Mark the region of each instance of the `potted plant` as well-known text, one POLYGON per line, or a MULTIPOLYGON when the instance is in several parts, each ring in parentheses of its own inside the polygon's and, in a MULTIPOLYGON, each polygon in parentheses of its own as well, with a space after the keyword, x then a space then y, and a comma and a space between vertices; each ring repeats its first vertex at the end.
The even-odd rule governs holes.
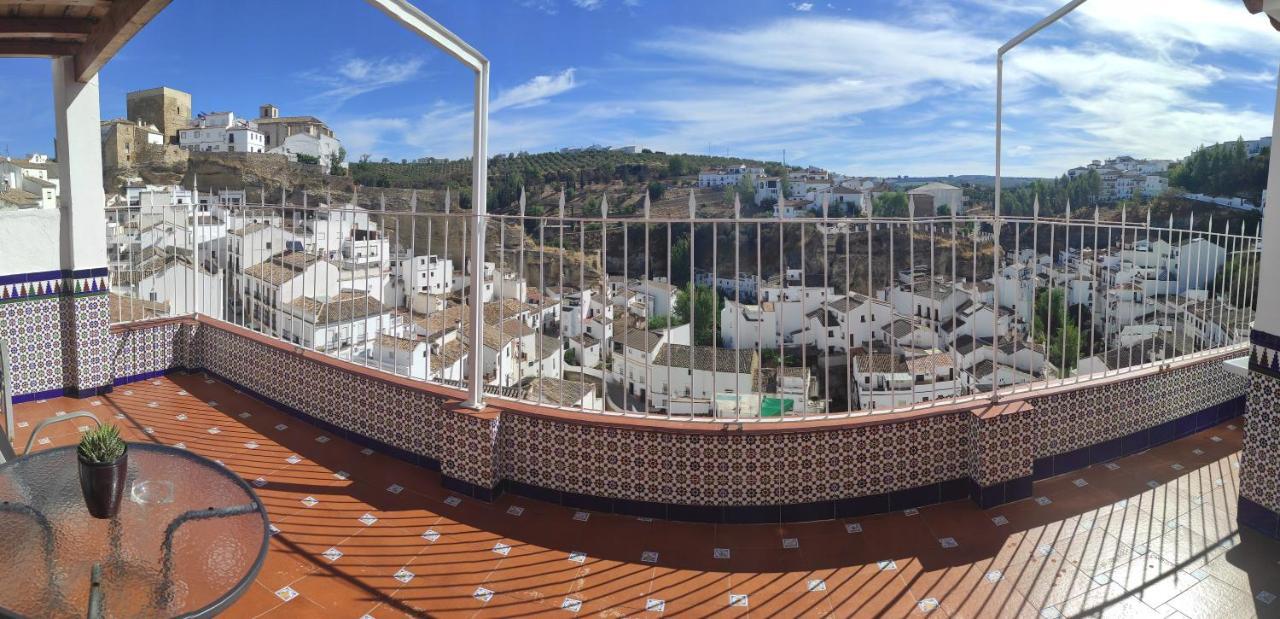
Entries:
POLYGON ((77 450, 80 483, 88 512, 95 518, 111 518, 117 514, 121 503, 127 471, 127 444, 120 438, 118 429, 114 426, 101 426, 87 432, 82 436, 77 450))

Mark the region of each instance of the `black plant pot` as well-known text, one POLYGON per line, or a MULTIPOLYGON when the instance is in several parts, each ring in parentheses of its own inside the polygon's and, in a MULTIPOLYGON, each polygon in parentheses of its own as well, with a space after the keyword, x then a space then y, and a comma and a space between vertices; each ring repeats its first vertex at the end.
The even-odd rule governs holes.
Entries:
POLYGON ((79 479, 86 506, 91 516, 102 519, 111 518, 117 515, 121 504, 127 473, 128 456, 126 451, 113 463, 94 463, 88 462, 78 455, 79 479))

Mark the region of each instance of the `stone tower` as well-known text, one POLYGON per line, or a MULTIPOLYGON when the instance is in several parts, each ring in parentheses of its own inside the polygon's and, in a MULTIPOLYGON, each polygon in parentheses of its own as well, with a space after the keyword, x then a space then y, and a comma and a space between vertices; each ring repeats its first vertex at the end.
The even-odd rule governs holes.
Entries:
POLYGON ((179 129, 189 126, 192 114, 192 98, 189 93, 166 87, 160 87, 144 90, 131 92, 126 95, 127 119, 133 121, 141 121, 155 126, 164 136, 166 143, 176 144, 179 129))

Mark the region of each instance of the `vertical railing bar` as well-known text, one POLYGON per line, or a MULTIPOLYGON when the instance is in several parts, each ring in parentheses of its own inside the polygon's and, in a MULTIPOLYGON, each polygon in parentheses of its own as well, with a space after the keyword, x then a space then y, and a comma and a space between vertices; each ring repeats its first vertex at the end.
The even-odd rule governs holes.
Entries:
MULTIPOLYGON (((992 358, 993 370, 993 376, 991 398, 992 403, 999 402, 999 371, 1000 367, 999 358, 1000 332, 999 328, 1000 302, 1000 286, 1002 257, 1001 220, 1001 209, 1002 189, 998 186, 995 191, 992 225, 992 244, 993 318, 992 358)), ((999 144, 997 144, 997 157, 999 157, 999 144)), ((999 142, 1000 135, 998 130, 996 138, 999 142)), ((1002 58, 997 64, 1002 68, 1002 58)), ((1000 176, 997 174, 997 186, 1000 176)))
MULTIPOLYGON (((956 402, 962 395, 968 395, 968 385, 960 386, 960 365, 956 348, 958 309, 953 307, 949 342, 945 342, 949 348, 952 365, 950 372, 952 385, 952 399, 956 402)), ((949 209, 949 226, 950 240, 949 247, 951 267, 951 283, 955 292, 959 290, 957 270, 958 260, 958 244, 956 236, 956 222, 958 205, 952 205, 949 209)), ((971 301, 976 307, 978 300, 975 294, 971 301)))
MULTIPOLYGON (((867 212, 867 309, 868 317, 867 360, 867 380, 863 383, 867 385, 868 397, 868 402, 864 404, 861 400, 861 389, 859 389, 859 397, 858 408, 868 412, 876 403, 876 352, 874 345, 876 338, 876 323, 873 319, 876 308, 872 263, 872 237, 874 226, 872 222, 872 213, 874 205, 868 203, 870 193, 863 191, 861 199, 863 203, 863 210, 867 212)), ((889 302, 888 323, 891 335, 893 328, 893 303, 889 302)))
MULTIPOLYGON (((1059 287, 1054 267, 1055 261, 1054 251, 1057 228, 1055 220, 1051 217, 1048 221, 1049 231, 1049 245, 1048 249, 1049 261, 1048 281, 1046 289, 1050 299, 1052 299, 1052 291, 1059 287)), ((1051 381, 1047 366, 1051 364, 1051 348, 1046 345, 1044 355, 1045 363, 1042 369, 1045 388, 1049 386, 1051 381)), ((1034 328, 1036 300, 1035 291, 1033 286, 1030 330, 1034 333, 1034 328)), ((1069 273, 1062 281, 1064 301, 1070 294, 1070 282, 1069 273)), ((1058 368, 1056 379, 1063 381, 1068 373, 1066 368, 1058 368)), ((1069 222, 1070 206, 1069 197, 1065 206, 1065 212, 1069 222)), ((1077 318, 1077 328, 1080 328, 1081 319, 1077 318)), ((1048 323, 1046 319, 1046 333, 1048 333, 1048 323)), ((1077 304, 1077 313, 1079 314, 1079 304, 1077 304)), ((1069 230, 1067 236, 1069 247, 1069 230)), ((1038 249, 1038 238, 1036 244, 1038 249)))
MULTIPOLYGON (((897 220, 889 222, 889 259, 888 280, 886 290, 886 299, 889 303, 890 319, 888 327, 890 353, 887 391, 889 392, 890 406, 888 410, 891 412, 897 409, 897 390, 894 384, 894 378, 900 365, 897 358, 895 324, 898 318, 897 306, 894 300, 894 293, 898 284, 895 280, 897 273, 894 265, 896 256, 895 241, 897 220)), ((873 361, 872 366, 876 366, 873 361)))
MULTIPOLYGON (((1094 263, 1092 267, 1098 272, 1098 278, 1094 281, 1097 289, 1103 291, 1102 297, 1103 302, 1098 311, 1101 315, 1101 341, 1098 346, 1104 355, 1109 349, 1108 339, 1109 335, 1111 311, 1110 304, 1110 284, 1104 286, 1103 279, 1108 275, 1106 271, 1109 267, 1103 267, 1101 256, 1102 252, 1096 242, 1093 249, 1094 263)), ((1105 245, 1106 252, 1110 255, 1111 251, 1113 228, 1111 222, 1107 222, 1105 245)), ((1095 204, 1095 235, 1100 236, 1100 228, 1102 224, 1098 207, 1095 204)), ((1108 375, 1109 367, 1104 363, 1102 370, 1102 377, 1108 375)))
POLYGON ((1222 236, 1226 251, 1224 262, 1219 275, 1215 277, 1215 288, 1220 290, 1220 297, 1225 299, 1224 306, 1225 317, 1223 346, 1235 345, 1234 326, 1239 317, 1235 302, 1235 295, 1237 288, 1233 283, 1235 269, 1230 267, 1234 254, 1239 248, 1238 239, 1242 237, 1243 229, 1243 220, 1240 221, 1241 235, 1231 235, 1231 223, 1229 219, 1224 226, 1224 231, 1222 236))
MULTIPOLYGON (((601 315, 600 319, 601 329, 601 364, 604 368, 603 363, 605 348, 611 348, 613 338, 606 337, 610 324, 606 322, 611 304, 608 294, 609 281, 608 248, 608 240, 609 228, 606 224, 601 230, 601 245, 600 254, 601 266, 600 283, 601 315)), ((600 404, 601 412, 606 411, 608 407, 606 402, 608 395, 607 391, 608 387, 604 372, 602 370, 600 386, 602 390, 600 404)), ((581 336, 582 342, 582 359, 578 359, 578 365, 584 373, 586 367, 586 345, 587 341, 585 336, 586 326, 584 322, 583 328, 584 332, 581 336)), ((584 313, 594 310, 588 303, 584 309, 584 313)), ((648 205, 648 196, 646 190, 645 204, 648 205)), ((523 255, 523 242, 522 244, 522 257, 523 255)), ((521 261, 523 269, 523 256, 521 261)), ((560 312, 563 316, 563 308, 560 312)))
MULTIPOLYGON (((763 329, 764 315, 762 298, 765 281, 763 267, 762 242, 762 224, 757 217, 755 224, 756 250, 756 267, 755 271, 756 283, 755 303, 757 315, 756 326, 756 336, 754 344, 759 365, 762 376, 764 371, 763 344, 763 329)), ((739 200, 735 192, 735 204, 739 200)))
MULTIPOLYGON (((980 226, 976 218, 971 220, 969 224, 971 247, 971 259, 970 263, 971 275, 974 285, 975 294, 981 299, 979 274, 977 270, 978 257, 978 239, 980 232, 980 226)), ((979 342, 977 338, 975 328, 971 327, 970 340, 970 363, 968 368, 972 378, 977 362, 977 358, 980 348, 979 342)), ((976 377, 973 377, 975 381, 975 400, 978 396, 978 391, 976 377)), ((993 298, 991 309, 997 311, 993 298)), ((993 276, 992 282, 993 290, 995 281, 993 276)))
POLYGON ((779 263, 778 280, 778 300, 776 308, 776 315, 778 355, 779 366, 778 364, 777 377, 785 376, 786 360, 786 331, 785 312, 787 284, 785 252, 784 247, 785 229, 783 217, 784 206, 778 204, 777 212, 778 242, 778 259, 779 263))
MULTIPOLYGON (((1028 314, 1031 318, 1030 323, 1027 327, 1028 333, 1026 338, 1029 345, 1036 342, 1034 326, 1037 288, 1039 272, 1038 268, 1039 258, 1038 231, 1040 224, 1040 208, 1037 194, 1033 202, 1032 233, 1032 250, 1030 263, 1031 285, 1030 305, 1028 314)), ((1052 302, 1055 285, 1051 277, 1046 287, 1046 293, 1052 302)), ((1051 353, 1051 348, 1047 343, 1043 345, 1046 364, 1048 363, 1051 353)), ((1048 382, 1048 373, 1045 364, 1041 364, 1041 371, 1047 385, 1048 382)), ((1063 298, 1064 317, 1067 306, 1067 292, 1064 288, 1062 292, 1063 298)), ((1034 374, 1026 386, 1026 391, 1033 390, 1035 381, 1034 374)), ((1014 319, 1021 320, 1021 314, 1015 311, 1014 319)), ((1052 252, 1049 253, 1052 261, 1052 252)), ((1065 369, 1060 369, 1060 373, 1065 369)))
MULTIPOLYGON (((667 343, 667 356, 665 364, 667 376, 667 383, 664 391, 666 397, 665 416, 669 419, 673 416, 672 409, 672 403, 675 393, 674 384, 672 380, 671 353, 671 344, 674 339, 671 334, 673 317, 670 308, 667 308, 667 330, 664 336, 667 343)), ((672 263, 674 258, 673 245, 673 229, 674 223, 668 222, 666 226, 667 230, 666 247, 667 252, 666 265, 666 281, 669 286, 673 281, 672 263)), ((648 236, 648 229, 646 226, 645 257, 645 278, 653 277, 648 266, 651 262, 651 242, 648 236)), ((646 360, 646 376, 652 376, 647 368, 653 363, 647 357, 651 352, 647 350, 649 331, 646 324, 644 341, 646 360)), ((647 412, 650 407, 648 403, 652 397, 652 388, 646 390, 645 400, 647 412)), ((692 252, 690 248, 689 259, 692 264, 692 252)), ((691 316, 690 321, 689 331, 692 332, 691 316)), ((646 319, 650 312, 646 308, 646 319)))
MULTIPOLYGON (((822 340, 826 345, 820 348, 819 353, 823 361, 824 415, 828 417, 831 413, 830 383, 831 379, 831 345, 830 336, 832 332, 831 287, 829 279, 830 262, 828 246, 833 236, 832 225, 829 210, 829 194, 824 194, 821 205, 822 213, 823 283, 823 301, 819 315, 822 317, 822 340)), ((779 380, 779 396, 783 411, 785 416, 785 401, 782 397, 784 381, 779 380)), ((808 402, 806 398, 801 416, 808 416, 808 402)))
MULTIPOLYGON (((929 310, 921 308, 924 304, 918 301, 916 293, 916 270, 914 242, 915 230, 915 208, 913 196, 908 193, 908 211, 906 225, 909 263, 907 271, 908 275, 908 293, 913 312, 909 324, 912 342, 914 350, 914 335, 915 327, 919 324, 923 324, 921 314, 929 310)), ((917 404, 917 386, 915 382, 915 375, 911 365, 905 362, 906 353, 904 352, 904 368, 907 372, 910 384, 910 393, 907 404, 907 408, 914 408, 917 404)), ((897 285, 896 281, 890 293, 896 292, 897 285)), ((891 272, 891 276, 897 274, 891 272)), ((896 405, 896 394, 894 397, 896 405)))
MULTIPOLYGON (((588 296, 586 292, 586 282, 585 273, 588 261, 585 243, 586 226, 581 226, 580 231, 580 254, 581 266, 579 270, 579 327, 583 332, 578 334, 580 341, 585 331, 586 316, 589 309, 588 296)), ((561 350, 557 352, 561 357, 560 367, 564 368, 563 357, 567 339, 564 333, 563 305, 561 305, 561 318, 557 332, 561 350)), ((603 237, 607 232, 608 219, 607 204, 602 196, 602 217, 605 221, 600 224, 600 233, 603 237)), ((579 363, 579 393, 585 393, 585 367, 579 363)), ((538 363, 538 375, 542 378, 542 359, 538 363)), ((580 411, 584 410, 583 402, 580 398, 578 404, 580 411)), ((602 262, 601 267, 602 273, 607 271, 606 265, 602 262)))
MULTIPOLYGON (((716 284, 718 276, 718 224, 714 221, 708 223, 711 227, 712 246, 711 275, 712 314, 711 318, 712 328, 711 358, 712 368, 711 375, 712 379, 711 402, 711 412, 713 419, 718 419, 717 399, 718 393, 717 376, 719 372, 717 337, 717 320, 715 308, 718 304, 718 288, 716 284)), ((734 364, 735 368, 734 381, 738 380, 738 359, 735 354, 734 364)), ((737 389, 735 385, 734 393, 736 402, 737 389)))
MULTIPOLYGON (((809 326, 806 314, 808 288, 807 267, 807 244, 806 225, 802 222, 797 222, 800 233, 799 270, 799 301, 798 308, 800 329, 801 374, 808 374, 807 355, 808 350, 809 326)), ((785 192, 780 187, 780 203, 785 200, 785 192)))
MULTIPOLYGON (((931 401, 935 402, 938 398, 937 389, 937 378, 938 374, 937 363, 938 356, 941 352, 939 345, 939 332, 942 327, 942 311, 944 303, 953 299, 955 283, 953 279, 949 282, 950 293, 941 299, 937 299, 941 292, 942 287, 936 272, 935 236, 936 205, 926 224, 929 230, 929 266, 931 297, 935 298, 931 303, 938 303, 938 315, 932 322, 931 332, 933 345, 933 351, 929 354, 933 361, 929 364, 931 377, 931 401)), ((954 316, 955 308, 953 304, 951 312, 954 316)))
MULTIPOLYGON (((1011 344, 1011 375, 1010 394, 1017 393, 1018 389, 1017 374, 1018 370, 1017 365, 1018 335, 1011 330, 1010 336, 1011 344)), ((1016 219, 1012 222, 1014 233, 1014 261, 1010 266, 1021 265, 1021 227, 1022 223, 1020 219, 1016 219)), ((1022 280, 1019 279, 1017 289, 1018 293, 1012 301, 1010 325, 1014 324, 1014 320, 1020 317, 1019 307, 1024 300, 1024 294, 1022 288, 1022 280)), ((1018 277, 1021 278, 1021 272, 1016 272, 1018 277)), ((997 325, 999 320, 997 311, 997 325)))
MULTIPOLYGON (((1169 303, 1172 272, 1172 258, 1175 247, 1173 233, 1173 214, 1171 209, 1169 216, 1168 226, 1163 236, 1167 236, 1167 242, 1168 248, 1164 257, 1163 290, 1161 296, 1162 302, 1157 311, 1162 312, 1166 317, 1170 315, 1169 308, 1169 303)), ((1169 337, 1164 339, 1166 343, 1170 341, 1174 342, 1174 356, 1178 356, 1180 349, 1177 344, 1176 325, 1176 313, 1174 313, 1174 325, 1170 326, 1169 337)), ((1162 335, 1165 327, 1163 323, 1164 318, 1160 318, 1161 323, 1157 331, 1162 335)), ((1167 367, 1169 359, 1163 359, 1160 364, 1162 368, 1167 367)))
MULTIPOLYGON (((694 360, 695 349, 697 345, 696 332, 696 287, 694 283, 695 279, 696 249, 696 189, 691 187, 689 197, 689 222, 688 226, 689 242, 689 277, 688 281, 689 291, 689 338, 690 344, 688 348, 690 383, 690 419, 694 415, 692 403, 692 399, 695 393, 693 384, 694 360)), ((714 368, 715 361, 713 358, 712 363, 714 368)))
MULTIPOLYGON (((1189 233, 1191 241, 1195 246, 1195 250, 1191 259, 1193 263, 1191 270, 1197 280, 1200 278, 1200 259, 1203 237, 1198 231, 1194 224, 1194 213, 1192 214, 1191 227, 1189 233)), ((1198 357, 1204 346, 1204 339, 1203 334, 1204 320, 1194 312, 1188 312, 1187 319, 1195 318, 1195 329, 1199 333, 1193 346, 1192 357, 1198 357)), ((1201 301, 1197 304, 1203 306, 1206 301, 1201 301)))
POLYGON ((842 295, 846 300, 840 319, 843 328, 841 333, 842 345, 846 353, 846 365, 843 373, 846 386, 846 396, 845 413, 851 413, 854 409, 852 393, 854 384, 852 347, 851 337, 854 326, 852 313, 854 288, 852 277, 852 249, 853 215, 849 211, 850 206, 846 204, 842 207, 844 217, 841 225, 844 227, 845 279, 842 295))
MULTIPOLYGON (((734 239, 734 302, 736 306, 734 327, 733 331, 734 337, 733 353, 735 357, 735 366, 740 372, 741 354, 741 339, 739 335, 741 324, 742 297, 741 288, 741 206, 738 194, 734 191, 734 221, 733 225, 734 239)), ((739 393, 735 400, 735 421, 741 421, 741 396, 739 393)), ((758 382, 763 377, 759 372, 759 359, 755 363, 753 382, 758 382)), ((713 280, 713 286, 718 284, 718 273, 713 280)), ((717 339, 720 339, 717 332, 717 339)), ((757 417, 761 416, 757 412, 757 417)))

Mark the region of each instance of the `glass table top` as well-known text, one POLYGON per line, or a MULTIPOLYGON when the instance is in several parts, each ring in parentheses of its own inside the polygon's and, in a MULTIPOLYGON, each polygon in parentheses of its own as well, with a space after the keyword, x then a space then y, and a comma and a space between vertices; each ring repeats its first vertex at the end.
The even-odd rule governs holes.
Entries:
POLYGON ((125 492, 118 515, 110 520, 90 517, 83 500, 74 445, 38 452, 0 466, 0 591, 0 613, 45 617, 85 617, 90 605, 91 574, 95 565, 101 566, 100 607, 102 617, 209 616, 228 606, 252 582, 267 552, 268 520, 257 496, 243 480, 219 464, 181 449, 142 443, 129 443, 125 492))

